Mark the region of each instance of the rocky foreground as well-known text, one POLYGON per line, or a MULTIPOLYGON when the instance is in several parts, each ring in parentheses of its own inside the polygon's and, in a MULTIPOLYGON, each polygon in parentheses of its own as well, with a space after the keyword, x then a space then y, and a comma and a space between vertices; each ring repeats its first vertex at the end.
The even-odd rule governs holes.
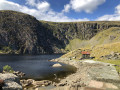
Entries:
POLYGON ((0 73, 0 80, 4 80, 1 82, 0 83, 1 88, 2 87, 0 90, 2 89, 3 90, 22 90, 23 89, 21 84, 20 83, 20 79, 15 75, 11 73, 4 73, 6 74, 0 73), (4 85, 1 86, 2 83, 4 85))
POLYGON ((119 86, 120 80, 120 78, 114 66, 108 63, 106 63, 90 60, 85 60, 81 61, 71 60, 68 58, 57 58, 59 59, 50 60, 53 61, 61 62, 63 63, 72 65, 76 67, 77 68, 77 72, 73 74, 70 75, 64 79, 61 80, 59 84, 58 82, 56 85, 57 87, 51 90, 113 90, 115 89, 120 90, 120 84, 119 86))
POLYGON ((120 90, 120 78, 114 66, 115 65, 108 64, 110 63, 106 63, 90 60, 86 60, 80 61, 72 60, 68 58, 60 58, 52 60, 51 61, 59 62, 57 64, 55 64, 60 66, 59 63, 60 62, 71 65, 75 66, 77 69, 76 73, 70 75, 61 80, 59 83, 54 83, 50 81, 46 80, 40 81, 36 81, 32 79, 24 80, 19 80, 18 76, 15 75, 10 73, 4 73, 6 74, 0 73, 0 80, 4 80, 2 81, 0 81, 0 87, 2 84, 2 89, 5 90, 39 90, 120 90), (49 85, 53 87, 51 88, 49 88, 45 89, 44 87, 49 85), (26 88, 28 85, 28 87, 32 86, 32 88, 26 88))

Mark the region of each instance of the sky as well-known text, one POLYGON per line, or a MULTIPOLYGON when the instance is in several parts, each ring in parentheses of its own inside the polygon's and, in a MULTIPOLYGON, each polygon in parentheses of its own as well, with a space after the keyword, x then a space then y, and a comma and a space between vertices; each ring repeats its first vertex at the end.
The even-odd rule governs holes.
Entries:
POLYGON ((65 22, 88 21, 120 21, 120 0, 0 0, 0 10, 12 10, 21 12, 29 14, 35 17, 39 20, 42 20, 56 22, 65 22))

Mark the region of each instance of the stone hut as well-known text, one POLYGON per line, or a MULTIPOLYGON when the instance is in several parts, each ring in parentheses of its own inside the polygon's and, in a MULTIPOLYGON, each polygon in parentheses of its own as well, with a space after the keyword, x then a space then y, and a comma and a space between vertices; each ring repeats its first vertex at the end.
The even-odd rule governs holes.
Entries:
POLYGON ((83 51, 81 52, 82 56, 82 59, 90 59, 90 52, 88 51, 83 51))

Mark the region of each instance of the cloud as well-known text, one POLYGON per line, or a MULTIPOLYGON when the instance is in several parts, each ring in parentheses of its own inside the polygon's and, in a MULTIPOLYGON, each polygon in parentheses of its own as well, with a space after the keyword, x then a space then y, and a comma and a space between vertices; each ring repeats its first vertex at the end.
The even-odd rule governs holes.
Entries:
POLYGON ((97 18, 96 21, 120 21, 120 3, 119 5, 115 7, 115 13, 110 15, 104 15, 100 17, 97 18))
POLYGON ((30 0, 26 0, 26 4, 36 8, 42 11, 43 12, 48 11, 50 8, 50 4, 48 2, 44 1, 40 2, 42 1, 30 0))
POLYGON ((114 8, 116 9, 115 13, 120 14, 120 4, 114 8))
POLYGON ((71 0, 69 4, 65 5, 64 10, 62 11, 66 12, 67 11, 68 13, 69 9, 71 9, 77 12, 85 11, 87 13, 92 13, 99 5, 103 4, 106 0, 71 0), (71 6, 69 8, 66 6, 71 6))
MULTIPOLYGON (((26 4, 29 6, 23 5, 21 5, 17 3, 11 1, 5 0, 0 0, 0 10, 12 10, 21 12, 29 14, 35 17, 39 20, 51 21, 58 22, 64 22, 79 21, 88 21, 90 20, 86 18, 80 19, 78 19, 70 18, 64 15, 64 13, 60 12, 62 13, 59 13, 54 11, 50 8, 50 4, 49 3, 45 1, 31 0, 26 0, 26 4)), ((67 9, 66 10, 67 12, 67 9)))
POLYGON ((26 0, 26 4, 30 5, 31 6, 35 6, 36 4, 36 0, 26 0))
POLYGON ((41 10, 45 11, 49 10, 50 6, 50 4, 49 3, 44 1, 45 2, 38 3, 37 6, 38 9, 41 10))
POLYGON ((69 12, 70 8, 71 8, 69 4, 67 4, 64 6, 64 10, 61 12, 69 12))
POLYGON ((20 9, 21 7, 19 4, 11 2, 5 0, 1 0, 0 3, 0 10, 16 10, 16 11, 20 9))

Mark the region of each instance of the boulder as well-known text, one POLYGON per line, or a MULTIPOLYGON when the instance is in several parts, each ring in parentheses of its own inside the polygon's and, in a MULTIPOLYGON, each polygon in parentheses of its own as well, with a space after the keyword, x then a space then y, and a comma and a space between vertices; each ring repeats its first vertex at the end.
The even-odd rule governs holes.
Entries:
POLYGON ((110 59, 115 60, 120 60, 120 53, 115 52, 111 52, 111 54, 103 56, 102 56, 99 58, 110 60, 110 59))
POLYGON ((20 82, 22 85, 24 87, 32 85, 35 81, 36 80, 30 79, 27 80, 23 79, 25 80, 20 80, 20 82))
POLYGON ((0 79, 4 80, 4 82, 11 81, 12 81, 16 82, 20 84, 20 79, 15 75, 11 73, 3 73, 5 74, 0 73, 0 79))
POLYGON ((57 63, 52 66, 53 67, 59 67, 63 66, 59 63, 57 63))
POLYGON ((111 83, 101 82, 102 81, 91 80, 89 84, 89 87, 100 88, 108 88, 113 89, 117 89, 119 88, 111 83))
POLYGON ((47 86, 51 84, 52 84, 52 82, 48 80, 43 80, 41 81, 36 81, 32 84, 36 87, 47 86))
POLYGON ((2 87, 3 90, 22 90, 22 86, 19 84, 13 81, 8 81, 10 82, 5 82, 5 86, 2 87))
POLYGON ((6 73, 4 74, 0 73, 0 79, 4 80, 4 85, 2 87, 3 90, 22 90, 22 86, 20 85, 20 81, 18 77, 15 75, 11 73, 6 73))
POLYGON ((0 86, 1 88, 4 84, 4 80, 0 80, 0 86))
POLYGON ((25 76, 25 73, 19 71, 15 71, 12 73, 19 77, 21 77, 25 76))
POLYGON ((21 83, 23 87, 29 86, 33 85, 32 86, 36 88, 39 87, 43 86, 47 86, 53 83, 52 82, 52 81, 47 80, 37 81, 36 81, 32 79, 27 79, 29 80, 20 80, 20 84, 21 83))

